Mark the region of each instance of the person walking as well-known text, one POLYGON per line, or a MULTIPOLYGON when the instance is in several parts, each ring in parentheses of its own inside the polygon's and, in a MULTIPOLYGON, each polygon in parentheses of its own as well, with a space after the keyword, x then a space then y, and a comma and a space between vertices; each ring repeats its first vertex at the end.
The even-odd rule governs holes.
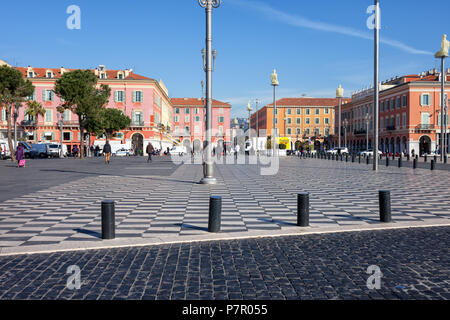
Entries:
POLYGON ((22 143, 19 143, 19 144, 16 150, 16 159, 18 163, 18 167, 25 167, 24 151, 24 147, 22 143))
POLYGON ((103 153, 105 156, 105 163, 108 164, 110 163, 110 159, 112 148, 111 150, 111 146, 108 140, 107 140, 103 148, 103 153))
POLYGON ((148 158, 147 163, 152 162, 152 155, 154 151, 154 148, 152 144, 150 142, 147 146, 146 151, 148 155, 148 158))
POLYGON ((240 146, 237 144, 235 147, 235 159, 237 160, 238 159, 238 155, 240 151, 240 146))
POLYGON ((95 157, 99 157, 100 149, 101 148, 97 145, 95 148, 95 157))
POLYGON ((77 146, 78 145, 75 145, 72 150, 74 158, 75 156, 75 159, 78 155, 79 150, 77 146))

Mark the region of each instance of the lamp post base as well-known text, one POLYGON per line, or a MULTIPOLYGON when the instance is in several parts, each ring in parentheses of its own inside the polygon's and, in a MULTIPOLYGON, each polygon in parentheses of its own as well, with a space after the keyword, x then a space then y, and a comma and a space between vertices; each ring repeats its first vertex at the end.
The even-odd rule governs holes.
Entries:
POLYGON ((204 177, 204 179, 203 177, 199 183, 202 184, 209 185, 213 185, 217 184, 217 179, 213 177, 204 177))

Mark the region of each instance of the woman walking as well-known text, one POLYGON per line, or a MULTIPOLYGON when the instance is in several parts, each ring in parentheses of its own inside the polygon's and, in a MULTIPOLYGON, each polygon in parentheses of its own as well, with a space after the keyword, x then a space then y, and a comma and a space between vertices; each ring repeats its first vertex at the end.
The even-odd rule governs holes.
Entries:
POLYGON ((18 163, 18 167, 25 167, 24 151, 24 147, 22 143, 19 143, 19 144, 16 150, 16 159, 18 163))

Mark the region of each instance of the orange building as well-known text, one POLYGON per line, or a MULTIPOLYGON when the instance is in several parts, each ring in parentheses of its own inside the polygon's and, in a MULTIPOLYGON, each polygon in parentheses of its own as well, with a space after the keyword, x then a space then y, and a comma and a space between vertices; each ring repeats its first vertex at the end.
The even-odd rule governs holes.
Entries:
MULTIPOLYGON (((441 93, 440 74, 435 69, 416 75, 409 75, 392 79, 383 83, 380 88, 379 125, 379 147, 381 151, 391 153, 399 153, 403 152, 410 153, 414 150, 416 154, 421 154, 435 152, 439 147, 441 135, 441 93)), ((342 139, 341 144, 347 146, 349 150, 355 152, 366 149, 367 141, 367 126, 369 130, 368 139, 369 148, 373 147, 373 88, 353 94, 351 102, 342 106, 342 139), (369 119, 368 124, 365 119, 369 119), (346 121, 346 127, 343 126, 346 121)), ((446 86, 446 95, 449 96, 450 86, 446 86)), ((447 75, 447 81, 450 81, 450 76, 447 75)), ((447 126, 447 134, 449 137, 449 130, 447 126)), ((447 124, 449 124, 447 111, 447 124)), ((339 126, 336 121, 335 126, 339 126)), ((338 132, 336 128, 336 136, 338 132)))
MULTIPOLYGON (((276 101, 277 111, 276 119, 277 137, 283 137, 290 138, 291 142, 291 149, 298 148, 297 142, 302 142, 310 140, 314 140, 315 149, 320 150, 324 142, 334 132, 335 114, 335 107, 339 101, 335 98, 284 98, 276 101)), ((273 104, 269 104, 251 115, 250 125, 253 130, 266 130, 269 137, 273 128, 273 104)), ((343 102, 347 102, 351 99, 342 99, 343 102)))

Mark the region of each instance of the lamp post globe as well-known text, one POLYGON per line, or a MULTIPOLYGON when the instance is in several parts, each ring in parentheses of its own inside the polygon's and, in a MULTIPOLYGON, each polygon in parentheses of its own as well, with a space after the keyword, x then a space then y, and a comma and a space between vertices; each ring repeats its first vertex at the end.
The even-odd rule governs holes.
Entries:
POLYGON ((279 86, 278 76, 276 72, 276 69, 274 69, 272 74, 271 75, 271 84, 273 87, 273 118, 272 143, 272 147, 273 151, 272 155, 274 156, 278 156, 277 148, 277 128, 276 117, 277 113, 276 100, 276 87, 279 86))

